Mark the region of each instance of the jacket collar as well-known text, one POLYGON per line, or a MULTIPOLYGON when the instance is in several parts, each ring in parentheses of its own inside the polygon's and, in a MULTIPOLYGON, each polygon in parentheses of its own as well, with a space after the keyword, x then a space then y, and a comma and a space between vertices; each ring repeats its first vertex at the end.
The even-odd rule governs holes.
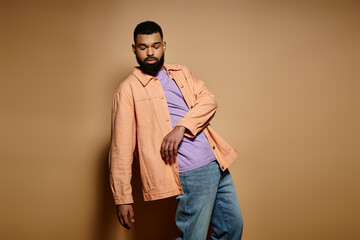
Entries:
MULTIPOLYGON (((155 79, 156 78, 152 76, 144 73, 138 68, 140 67, 134 67, 132 73, 143 85, 144 86, 146 86, 151 79, 155 79)), ((175 64, 166 64, 165 62, 164 66, 167 71, 177 71, 182 69, 177 65, 175 64)))

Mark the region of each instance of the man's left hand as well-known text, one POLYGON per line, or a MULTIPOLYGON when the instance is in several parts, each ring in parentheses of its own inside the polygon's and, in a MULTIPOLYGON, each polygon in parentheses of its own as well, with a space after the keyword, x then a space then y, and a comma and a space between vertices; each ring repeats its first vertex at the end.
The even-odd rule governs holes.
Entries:
POLYGON ((174 129, 165 136, 161 145, 161 155, 164 160, 167 164, 171 164, 175 163, 175 159, 177 154, 178 147, 183 138, 186 128, 183 126, 176 126, 174 129))

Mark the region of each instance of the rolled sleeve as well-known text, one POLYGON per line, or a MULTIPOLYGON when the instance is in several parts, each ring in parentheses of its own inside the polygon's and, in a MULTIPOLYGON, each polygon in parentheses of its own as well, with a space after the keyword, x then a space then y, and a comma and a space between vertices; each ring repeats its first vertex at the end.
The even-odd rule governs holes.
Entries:
POLYGON ((186 127, 187 129, 185 136, 193 138, 207 126, 214 115, 217 109, 217 105, 215 97, 205 86, 204 82, 194 76, 191 72, 187 70, 187 77, 189 81, 192 86, 193 94, 195 98, 195 104, 184 117, 178 121, 177 125, 186 127))

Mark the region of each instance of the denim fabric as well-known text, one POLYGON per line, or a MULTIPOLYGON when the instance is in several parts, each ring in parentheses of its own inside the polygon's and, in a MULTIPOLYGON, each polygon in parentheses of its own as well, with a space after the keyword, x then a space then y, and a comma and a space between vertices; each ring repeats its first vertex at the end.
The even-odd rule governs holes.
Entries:
POLYGON ((216 160, 204 166, 190 171, 180 173, 179 175, 184 194, 177 196, 178 206, 176 214, 176 223, 182 235, 176 240, 205 240, 207 235, 210 222, 214 233, 210 236, 213 240, 217 239, 226 240, 237 240, 241 239, 242 233, 243 223, 239 204, 232 178, 228 170, 222 171, 216 160))

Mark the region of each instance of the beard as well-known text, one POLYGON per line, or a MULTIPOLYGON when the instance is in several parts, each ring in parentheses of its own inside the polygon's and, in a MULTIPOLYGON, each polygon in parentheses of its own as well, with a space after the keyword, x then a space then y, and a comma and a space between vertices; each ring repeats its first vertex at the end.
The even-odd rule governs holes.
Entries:
POLYGON ((155 76, 153 75, 155 75, 159 72, 162 67, 164 63, 164 52, 162 56, 159 61, 159 59, 155 57, 149 57, 145 59, 142 61, 139 59, 137 55, 136 56, 137 61, 140 66, 140 69, 145 73, 149 75, 155 76), (151 59, 155 59, 156 61, 156 63, 152 64, 147 64, 145 61, 151 59))

